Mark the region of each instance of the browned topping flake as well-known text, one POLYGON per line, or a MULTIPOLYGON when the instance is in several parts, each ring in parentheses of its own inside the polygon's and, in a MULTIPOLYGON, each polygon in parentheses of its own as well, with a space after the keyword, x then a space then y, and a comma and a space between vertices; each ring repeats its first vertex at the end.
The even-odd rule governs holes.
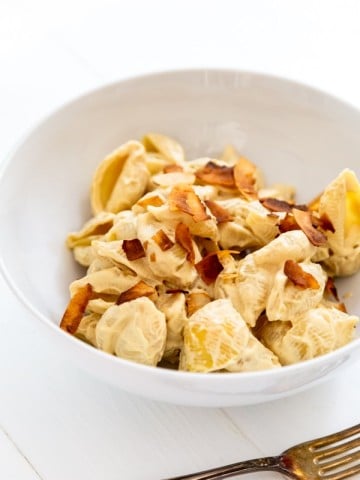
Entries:
POLYGON ((201 201, 200 199, 195 193, 191 186, 187 185, 181 185, 181 184, 174 187, 171 191, 169 195, 169 205, 170 211, 181 211, 188 214, 192 216, 193 220, 196 222, 204 221, 210 218, 206 211, 205 205, 201 201))
POLYGON ((307 205, 296 205, 283 200, 280 200, 276 198, 269 197, 267 198, 260 199, 260 201, 264 207, 273 212, 284 212, 291 213, 293 208, 295 208, 299 210, 307 211, 308 209, 307 205))
POLYGON ((309 288, 314 289, 320 288, 318 281, 310 274, 302 269, 300 265, 296 262, 292 260, 286 260, 284 267, 284 273, 293 284, 303 289, 309 288))
POLYGON ((217 277, 224 268, 220 262, 216 254, 209 254, 196 264, 195 263, 195 267, 200 276, 204 282, 208 285, 214 283, 217 277))
POLYGON ((199 169, 195 172, 196 178, 201 181, 208 184, 220 186, 233 189, 237 187, 236 186, 234 175, 234 167, 230 167, 221 165, 218 165, 212 161, 209 161, 205 166, 199 169))
POLYGON ((151 206, 158 207, 162 206, 164 203, 164 201, 158 195, 154 195, 146 198, 141 199, 136 203, 139 205, 143 207, 151 206))
POLYGON ((88 303, 92 296, 93 290, 92 286, 89 283, 80 288, 71 299, 67 307, 63 316, 60 324, 60 328, 71 334, 75 334, 78 328, 82 318, 84 314, 88 303))
POLYGON ((312 215, 312 222, 315 226, 320 228, 325 231, 329 231, 333 233, 335 232, 335 229, 330 219, 326 213, 324 213, 319 217, 312 215))
POLYGON ((223 207, 214 201, 210 200, 205 200, 205 202, 204 202, 211 212, 215 217, 217 221, 217 223, 224 223, 233 220, 233 216, 223 207))
POLYGON ((146 250, 148 247, 148 243, 149 243, 146 239, 143 243, 144 250, 146 250))
POLYGON ((311 243, 316 246, 323 246, 327 243, 327 239, 325 235, 314 227, 312 223, 312 216, 310 211, 304 211, 293 208, 293 214, 295 219, 297 223, 308 238, 311 243))
POLYGON ((334 298, 335 300, 339 302, 340 301, 339 298, 336 286, 332 277, 328 277, 326 282, 325 289, 325 293, 330 296, 334 298))
POLYGON ((212 252, 206 255, 202 260, 195 264, 195 268, 204 282, 208 285, 212 284, 216 279, 219 274, 224 268, 219 259, 224 258, 232 253, 239 253, 232 250, 219 250, 221 251, 212 252))
POLYGON ((194 293, 189 293, 186 298, 186 303, 187 313, 188 317, 189 317, 201 308, 211 301, 211 299, 209 295, 205 292, 192 292, 194 293))
POLYGON ((133 239, 131 240, 123 240, 122 247, 125 253, 128 260, 131 261, 136 260, 142 258, 146 256, 145 251, 139 239, 133 239))
POLYGON ((269 198, 260 199, 260 201, 265 208, 266 208, 272 212, 285 212, 289 213, 292 211, 293 205, 285 201, 274 198, 269 197, 269 198))
POLYGON ((156 256, 154 252, 153 251, 150 255, 150 257, 149 257, 151 262, 156 262, 156 256))
POLYGON ((256 166, 244 157, 240 157, 235 166, 234 167, 234 176, 235 184, 238 190, 246 196, 252 198, 257 198, 256 189, 256 166))
POLYGON ((183 167, 179 165, 175 164, 169 164, 171 165, 166 165, 163 170, 164 173, 183 172, 183 167))
POLYGON ((187 253, 187 260, 194 264, 195 261, 195 253, 193 245, 192 237, 189 228, 184 223, 180 223, 176 226, 175 235, 175 240, 187 253))
POLYGON ((121 293, 116 302, 117 305, 133 300, 140 297, 147 297, 152 299, 152 300, 156 298, 156 292, 155 288, 154 288, 142 281, 140 281, 135 285, 127 290, 121 293))
POLYGON ((174 244, 162 229, 161 229, 157 231, 157 232, 152 238, 155 242, 161 249, 162 251, 166 251, 174 246, 174 244))
POLYGON ((295 219, 293 215, 287 213, 285 217, 279 222, 279 229, 280 233, 283 233, 294 230, 299 230, 300 228, 295 219))
POLYGON ((338 302, 340 303, 337 303, 333 306, 344 313, 348 313, 347 310, 347 309, 344 303, 342 302, 338 302))

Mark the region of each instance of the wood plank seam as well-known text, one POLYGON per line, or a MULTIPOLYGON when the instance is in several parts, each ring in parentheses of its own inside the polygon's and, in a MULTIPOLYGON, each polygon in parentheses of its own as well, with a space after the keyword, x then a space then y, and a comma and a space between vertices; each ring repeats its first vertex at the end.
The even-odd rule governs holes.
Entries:
POLYGON ((40 474, 36 468, 31 462, 28 457, 24 454, 20 448, 16 443, 14 440, 1 424, 0 426, 0 430, 14 447, 19 454, 24 460, 35 474, 40 480, 46 480, 40 474))

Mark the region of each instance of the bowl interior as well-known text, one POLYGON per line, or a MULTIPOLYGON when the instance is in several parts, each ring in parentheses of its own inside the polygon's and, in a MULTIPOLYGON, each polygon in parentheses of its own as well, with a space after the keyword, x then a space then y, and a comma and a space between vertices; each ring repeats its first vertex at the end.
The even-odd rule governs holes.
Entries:
MULTIPOLYGON (((133 138, 141 138, 147 131, 157 131, 177 138, 185 147, 189 159, 198 156, 217 155, 227 143, 231 143, 263 169, 268 183, 281 182, 296 185, 300 202, 310 200, 346 166, 358 172, 360 153, 360 113, 339 101, 319 92, 291 82, 260 75, 227 71, 189 71, 153 75, 125 81, 97 90, 67 105, 48 118, 30 134, 12 156, 3 172, 0 184, 0 217, 1 221, 0 254, 3 267, 17 289, 35 309, 52 322, 57 324, 68 301, 68 284, 83 273, 75 264, 64 242, 67 232, 78 229, 90 215, 89 200, 89 187, 94 169, 104 156, 124 141, 133 138)), ((359 275, 341 281, 340 292, 352 294, 346 301, 350 312, 360 314, 360 288, 359 275)))

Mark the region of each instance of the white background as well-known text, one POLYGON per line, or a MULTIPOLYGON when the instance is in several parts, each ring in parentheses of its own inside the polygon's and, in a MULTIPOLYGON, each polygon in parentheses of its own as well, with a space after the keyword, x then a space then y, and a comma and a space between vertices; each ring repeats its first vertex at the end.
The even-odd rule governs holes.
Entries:
MULTIPOLYGON (((186 67, 227 67, 266 72, 298 80, 325 90, 360 107, 360 3, 356 0, 248 0, 182 0, 82 1, 1 0, 0 5, 0 159, 4 158, 29 128, 65 101, 104 83, 145 72, 186 67)), ((165 477, 256 456, 275 454, 294 443, 360 422, 360 363, 356 364, 325 384, 291 398, 258 406, 209 410, 177 407, 151 402, 116 391, 79 371, 64 368, 62 360, 35 328, 28 313, 18 303, 0 279, 0 478, 6 480, 159 480, 165 477)), ((278 478, 275 474, 254 474, 252 478, 278 478)))

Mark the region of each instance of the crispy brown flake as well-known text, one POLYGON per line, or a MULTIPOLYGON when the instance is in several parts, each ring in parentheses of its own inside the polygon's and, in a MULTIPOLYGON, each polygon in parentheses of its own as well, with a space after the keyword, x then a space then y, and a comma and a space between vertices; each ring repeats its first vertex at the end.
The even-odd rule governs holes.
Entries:
POLYGON ((171 165, 166 165, 163 170, 164 173, 183 172, 183 167, 179 165, 175 164, 169 164, 171 165))
POLYGON ((158 196, 160 195, 152 195, 154 196, 143 198, 142 198, 136 203, 142 207, 161 207, 161 205, 164 205, 164 201, 158 196))
POLYGON ((127 259, 131 261, 136 260, 142 258, 146 256, 144 249, 139 239, 133 239, 131 240, 123 240, 122 247, 126 255, 127 259))
POLYGON ((174 242, 171 241, 171 240, 161 228, 152 238, 155 242, 161 249, 162 251, 166 251, 174 246, 174 242))
POLYGON ((224 268, 219 259, 224 258, 235 251, 229 250, 219 250, 221 251, 212 252, 208 254, 199 262, 195 264, 195 268, 204 282, 208 285, 212 284, 223 269, 224 268))
POLYGON ((209 295, 205 292, 192 292, 194 293, 189 293, 186 298, 186 305, 188 318, 192 315, 198 310, 204 306, 211 301, 211 299, 209 295))
POLYGON ((257 198, 256 189, 256 166, 244 157, 240 157, 235 166, 234 167, 234 176, 235 184, 240 193, 247 197, 253 198, 257 198))
POLYGON ((324 213, 319 217, 318 217, 313 214, 312 217, 312 222, 315 226, 320 228, 325 231, 329 231, 333 233, 335 232, 335 229, 332 222, 326 213, 324 213))
POLYGON ((121 293, 116 302, 117 305, 142 297, 147 297, 154 301, 157 295, 155 288, 154 288, 142 281, 140 281, 135 285, 127 290, 121 293))
POLYGON ((234 167, 230 167, 221 165, 218 165, 210 160, 205 166, 199 169, 195 172, 196 178, 201 181, 208 184, 234 189, 236 186, 234 175, 234 167))
POLYGON ((175 235, 175 240, 187 253, 187 260, 194 264, 195 260, 195 253, 193 245, 192 237, 189 228, 184 223, 180 223, 176 226, 175 235))
POLYGON ((224 223, 233 220, 233 216, 223 207, 214 201, 210 200, 205 200, 205 202, 204 202, 214 216, 215 216, 217 223, 224 223))
POLYGON ((280 233, 283 233, 294 230, 299 230, 300 228, 295 219, 293 215, 287 213, 285 217, 279 222, 279 229, 280 233))
POLYGON ((156 262, 156 256, 154 252, 153 251, 150 255, 149 260, 150 258, 150 262, 156 262))
POLYGON ((338 302, 340 303, 337 303, 333 306, 344 313, 348 313, 345 305, 343 302, 338 302))
POLYGON ((300 265, 296 262, 292 260, 286 260, 284 267, 284 273, 293 284, 303 289, 309 288, 316 289, 320 288, 318 281, 310 274, 302 269, 300 265))
POLYGON ((169 205, 170 211, 181 211, 192 216, 193 220, 196 222, 204 221, 210 218, 206 211, 205 205, 201 201, 200 199, 195 193, 191 186, 187 185, 181 185, 181 184, 174 187, 171 191, 169 197, 169 205))
POLYGON ((84 314, 88 303, 92 296, 93 290, 92 286, 90 284, 86 284, 77 291, 70 301, 63 316, 60 324, 60 328, 71 334, 75 334, 78 328, 82 318, 84 314))
POLYGON ((325 294, 326 294, 331 297, 332 297, 338 302, 340 301, 339 298, 336 286, 332 277, 328 277, 325 287, 325 294))
POLYGON ((312 216, 310 211, 305 211, 294 208, 292 212, 297 223, 308 238, 311 243, 316 246, 323 246, 327 243, 327 239, 325 235, 314 227, 312 223, 312 216))
POLYGON ((269 198, 260 199, 260 201, 265 208, 266 208, 272 212, 285 212, 289 213, 292 211, 293 205, 285 201, 274 198, 269 197, 269 198))

